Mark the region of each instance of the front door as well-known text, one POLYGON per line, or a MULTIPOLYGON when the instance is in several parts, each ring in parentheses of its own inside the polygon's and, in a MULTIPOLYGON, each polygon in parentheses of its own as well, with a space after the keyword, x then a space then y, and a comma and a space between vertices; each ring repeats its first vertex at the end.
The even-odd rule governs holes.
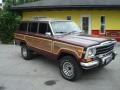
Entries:
POLYGON ((88 16, 82 16, 81 19, 81 25, 82 31, 83 29, 86 34, 91 34, 90 21, 90 17, 88 16))

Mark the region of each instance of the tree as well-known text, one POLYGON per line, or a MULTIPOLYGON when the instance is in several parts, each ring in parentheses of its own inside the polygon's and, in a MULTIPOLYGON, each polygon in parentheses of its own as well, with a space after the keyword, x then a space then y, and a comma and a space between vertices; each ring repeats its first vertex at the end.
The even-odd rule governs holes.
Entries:
POLYGON ((38 1, 40 0, 3 0, 3 2, 9 2, 13 4, 11 5, 16 5, 25 3, 38 1))
POLYGON ((2 12, 1 10, 0 17, 0 38, 2 43, 11 43, 13 41, 14 37, 14 33, 16 29, 16 28, 18 25, 20 20, 20 16, 18 16, 15 12, 11 12, 10 9, 11 3, 10 2, 6 2, 4 8, 2 12))
POLYGON ((20 16, 18 16, 15 12, 11 12, 10 9, 12 5, 20 4, 25 3, 37 1, 39 0, 3 0, 5 4, 3 9, 0 14, 0 39, 2 42, 3 43, 11 43, 13 41, 14 37, 14 33, 20 21, 20 16))

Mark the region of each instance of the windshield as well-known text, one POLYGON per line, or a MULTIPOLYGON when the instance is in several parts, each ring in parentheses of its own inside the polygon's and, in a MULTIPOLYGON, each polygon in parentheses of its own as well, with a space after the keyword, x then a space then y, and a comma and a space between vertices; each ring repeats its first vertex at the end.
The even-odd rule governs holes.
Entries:
POLYGON ((83 31, 81 30, 80 29, 76 24, 75 22, 69 21, 54 21, 56 22, 51 22, 51 24, 54 34, 68 34, 74 32, 78 32, 78 33, 83 31))

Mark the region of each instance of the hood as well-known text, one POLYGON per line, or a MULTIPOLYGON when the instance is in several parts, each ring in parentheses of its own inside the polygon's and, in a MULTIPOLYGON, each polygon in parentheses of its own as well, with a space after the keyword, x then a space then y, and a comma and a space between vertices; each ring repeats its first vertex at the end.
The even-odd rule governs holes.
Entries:
POLYGON ((55 39, 68 43, 70 43, 75 45, 84 46, 82 47, 87 47, 99 44, 103 42, 109 40, 107 38, 103 38, 95 36, 85 35, 68 35, 64 36, 56 36, 55 39))

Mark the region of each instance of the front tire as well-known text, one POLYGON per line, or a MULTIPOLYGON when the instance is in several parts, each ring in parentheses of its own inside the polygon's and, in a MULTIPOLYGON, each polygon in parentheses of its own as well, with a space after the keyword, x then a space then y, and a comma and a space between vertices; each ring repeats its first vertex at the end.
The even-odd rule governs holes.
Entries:
POLYGON ((61 75, 63 75, 61 76, 67 80, 71 81, 75 81, 79 79, 82 73, 82 70, 80 66, 76 61, 74 57, 70 56, 65 56, 61 58, 60 61, 59 66, 61 75))
POLYGON ((21 48, 21 53, 22 57, 26 60, 28 60, 32 59, 32 52, 26 45, 22 45, 21 48))

